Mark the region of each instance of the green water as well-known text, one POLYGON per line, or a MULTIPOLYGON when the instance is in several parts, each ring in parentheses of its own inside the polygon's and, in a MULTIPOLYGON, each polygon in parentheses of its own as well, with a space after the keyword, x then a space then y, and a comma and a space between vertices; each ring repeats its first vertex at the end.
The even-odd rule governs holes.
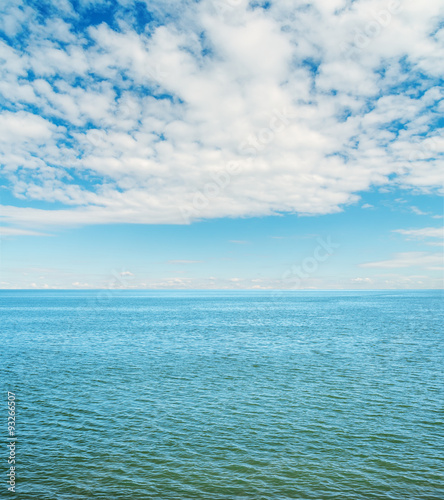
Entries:
POLYGON ((6 478, 8 451, 3 438, 1 498, 39 499, 215 499, 279 499, 443 499, 443 302, 443 292, 290 292, 282 294, 235 292, 44 292, 0 292, 3 435, 6 439, 7 390, 16 393, 17 423, 17 456, 16 495, 7 490, 6 478))

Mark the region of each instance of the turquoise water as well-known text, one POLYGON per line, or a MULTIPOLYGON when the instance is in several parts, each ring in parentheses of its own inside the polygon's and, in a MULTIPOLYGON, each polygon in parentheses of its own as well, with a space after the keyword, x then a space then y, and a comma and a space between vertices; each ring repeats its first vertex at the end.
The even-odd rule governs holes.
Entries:
MULTIPOLYGON (((0 487, 0 498, 44 499, 255 499, 443 499, 443 309, 443 291, 397 292, 289 292, 278 295, 262 292, 142 292, 2 291, 0 295, 3 438, 6 434, 7 390, 15 392, 17 408, 17 496, 7 491, 6 479, 0 487)), ((6 478, 7 450, 3 444, 2 477, 6 478)))

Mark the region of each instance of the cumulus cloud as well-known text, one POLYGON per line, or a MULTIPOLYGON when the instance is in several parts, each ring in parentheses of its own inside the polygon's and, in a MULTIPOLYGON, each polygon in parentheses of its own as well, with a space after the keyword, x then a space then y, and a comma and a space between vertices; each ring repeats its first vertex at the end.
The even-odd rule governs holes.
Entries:
POLYGON ((34 7, 7 0, 0 9, 4 37, 0 43, 0 93, 4 107, 0 113, 0 160, 9 190, 20 200, 53 202, 54 210, 12 204, 1 209, 8 223, 51 225, 104 224, 113 222, 182 224, 205 218, 260 216, 289 212, 309 215, 333 213, 358 200, 360 191, 391 184, 409 190, 426 193, 443 191, 442 161, 444 142, 440 120, 444 106, 440 67, 444 54, 443 3, 430 0, 426 9, 413 0, 381 2, 377 0, 317 0, 305 5, 283 0, 262 7, 252 2, 180 2, 147 2, 146 23, 136 12, 136 2, 122 0, 107 23, 97 24, 94 9, 106 9, 107 1, 81 0, 77 14, 68 1, 50 3, 51 18, 44 19, 34 7))

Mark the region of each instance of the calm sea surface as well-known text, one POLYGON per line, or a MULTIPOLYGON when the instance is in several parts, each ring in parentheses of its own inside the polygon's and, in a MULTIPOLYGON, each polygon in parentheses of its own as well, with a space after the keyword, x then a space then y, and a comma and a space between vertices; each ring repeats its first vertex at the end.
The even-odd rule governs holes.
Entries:
POLYGON ((142 292, 4 291, 0 292, 1 348, 2 445, 0 497, 26 499, 166 499, 250 500, 319 499, 444 499, 443 352, 443 291, 398 292, 287 292, 277 296, 263 292, 142 292), (7 390, 15 392, 17 407, 17 496, 7 491, 6 477, 8 452, 6 446, 7 390))

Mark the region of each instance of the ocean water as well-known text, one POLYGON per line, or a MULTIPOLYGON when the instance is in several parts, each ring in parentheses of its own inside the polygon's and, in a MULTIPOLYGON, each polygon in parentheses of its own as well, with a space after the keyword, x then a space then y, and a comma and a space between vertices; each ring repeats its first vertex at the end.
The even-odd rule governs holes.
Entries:
POLYGON ((6 438, 7 390, 16 393, 17 443, 16 495, 6 490, 7 448, 3 443, 1 498, 44 499, 276 500, 293 499, 444 499, 443 348, 443 291, 306 292, 299 291, 276 294, 262 292, 1 291, 0 296, 1 344, 2 438, 6 438))

